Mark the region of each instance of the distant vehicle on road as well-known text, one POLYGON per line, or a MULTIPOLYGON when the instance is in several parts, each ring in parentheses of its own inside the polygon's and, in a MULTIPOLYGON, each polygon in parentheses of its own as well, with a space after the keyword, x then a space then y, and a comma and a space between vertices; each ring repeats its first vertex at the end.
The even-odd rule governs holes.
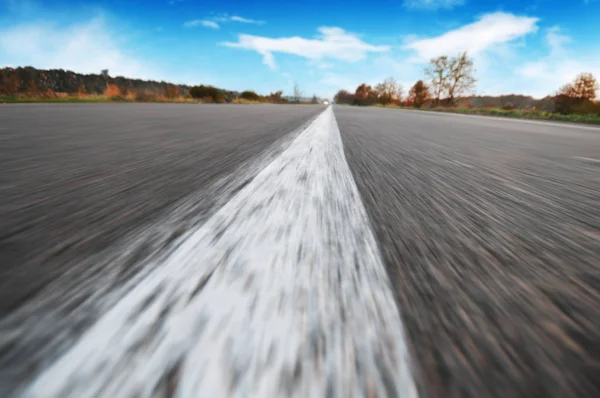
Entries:
POLYGON ((327 106, 328 104, 329 106, 329 101, 328 100, 324 100, 323 99, 322 104, 327 106))

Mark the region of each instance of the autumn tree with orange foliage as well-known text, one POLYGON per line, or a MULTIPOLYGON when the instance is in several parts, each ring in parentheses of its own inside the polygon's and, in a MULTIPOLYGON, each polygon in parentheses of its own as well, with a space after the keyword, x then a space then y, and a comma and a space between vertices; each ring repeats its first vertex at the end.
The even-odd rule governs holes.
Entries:
POLYGON ((408 100, 413 106, 417 108, 421 108, 430 97, 429 88, 421 79, 412 86, 409 92, 408 100))
POLYGON ((0 71, 0 95, 14 95, 18 93, 20 86, 20 82, 17 75, 14 73, 12 68, 7 68, 0 71))
POLYGON ((177 99, 175 98, 179 97, 179 91, 177 87, 173 86, 170 86, 165 89, 165 94, 166 98, 171 99, 177 99))
POLYGON ((598 82, 594 76, 590 73, 580 73, 576 78, 573 83, 566 84, 559 89, 559 94, 565 95, 571 98, 575 98, 584 100, 593 101, 596 97, 596 91, 600 90, 600 86, 598 82))
POLYGON ((113 84, 108 84, 104 92, 104 95, 109 98, 116 98, 121 96, 121 91, 119 87, 117 85, 113 84))
POLYGON ((366 84, 367 83, 362 83, 364 84, 359 85, 356 90, 355 92, 355 96, 357 99, 366 100, 369 96, 369 95, 372 91, 372 90, 371 86, 366 84))
POLYGON ((558 93, 553 99, 555 107, 555 111, 562 114, 578 113, 579 114, 600 114, 600 106, 593 102, 596 97, 596 91, 600 89, 600 85, 594 76, 590 73, 580 73, 572 83, 566 84, 560 88, 558 93))

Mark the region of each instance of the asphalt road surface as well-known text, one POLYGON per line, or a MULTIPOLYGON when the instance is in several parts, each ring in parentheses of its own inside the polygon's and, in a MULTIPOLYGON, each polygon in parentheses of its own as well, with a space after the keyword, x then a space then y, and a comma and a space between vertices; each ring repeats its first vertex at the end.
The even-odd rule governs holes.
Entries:
POLYGON ((366 397, 600 397, 600 128, 382 109, 310 106, 83 105, 0 106, 0 396, 49 397, 289 396, 366 397))
POLYGON ((336 113, 343 136, 347 158, 372 221, 406 326, 411 351, 419 366, 418 378, 423 397, 600 397, 600 129, 496 119, 374 109, 337 108, 336 113))

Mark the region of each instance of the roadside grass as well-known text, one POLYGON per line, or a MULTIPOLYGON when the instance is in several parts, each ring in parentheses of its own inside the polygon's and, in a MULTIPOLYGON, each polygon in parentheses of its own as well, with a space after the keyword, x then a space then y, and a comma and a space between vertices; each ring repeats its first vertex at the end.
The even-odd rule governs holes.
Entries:
POLYGON ((151 95, 137 95, 117 96, 95 95, 86 95, 82 96, 78 95, 66 96, 61 95, 45 97, 38 97, 18 95, 0 95, 0 103, 115 103, 113 102, 133 103, 137 102, 142 103, 199 103, 197 99, 180 97, 178 98, 169 98, 161 96, 151 95))
POLYGON ((497 108, 463 108, 459 107, 455 108, 442 107, 426 108, 419 109, 410 107, 399 107, 395 105, 377 105, 380 107, 416 110, 428 112, 437 112, 489 116, 523 119, 542 120, 547 120, 579 123, 596 124, 600 125, 600 115, 594 114, 581 115, 579 114, 572 114, 566 115, 555 113, 541 111, 523 110, 514 109, 508 110, 497 108))
MULTIPOLYGON (((113 93, 98 95, 65 95, 61 92, 53 95, 43 96, 15 95, 0 95, 0 104, 15 103, 116 103, 175 103, 214 103, 212 99, 196 99, 189 97, 181 97, 169 98, 165 96, 147 93, 128 93, 124 95, 113 93)), ((253 100, 249 100, 241 98, 236 98, 229 103, 234 104, 243 104, 247 105, 258 104, 274 104, 275 102, 253 100)), ((303 102, 299 105, 309 104, 303 102)))
POLYGON ((232 104, 261 104, 266 103, 256 100, 250 100, 242 98, 236 98, 231 101, 232 104))
POLYGON ((64 96, 50 97, 34 97, 14 95, 0 95, 0 103, 61 103, 84 102, 96 103, 97 102, 113 102, 113 100, 109 98, 102 96, 90 96, 84 97, 72 96, 62 97, 64 96))

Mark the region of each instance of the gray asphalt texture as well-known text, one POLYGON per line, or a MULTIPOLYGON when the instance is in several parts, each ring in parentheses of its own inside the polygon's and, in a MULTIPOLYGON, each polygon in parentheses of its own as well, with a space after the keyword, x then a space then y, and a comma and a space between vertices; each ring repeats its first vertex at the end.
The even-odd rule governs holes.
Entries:
POLYGON ((416 368, 421 397, 600 397, 600 163, 592 160, 600 158, 600 129, 590 130, 567 126, 394 110, 335 107, 348 161, 375 230, 403 317, 416 368))
POLYGON ((243 174, 244 166, 269 150, 273 157, 278 147, 323 110, 323 106, 246 106, 130 104, 105 104, 45 105, 7 105, 0 108, 0 396, 6 396, 45 361, 68 346, 106 308, 98 308, 96 297, 110 294, 139 272, 147 260, 157 256, 175 239, 230 197, 247 181, 223 181, 230 174, 243 174))
MULTIPOLYGON (((600 129, 384 109, 335 107, 346 156, 377 238, 405 325, 420 397, 600 397, 600 161, 600 129)), ((123 294, 119 287, 143 271, 144 265, 239 190, 252 176, 232 181, 227 176, 242 175, 247 163, 276 154, 297 130, 324 109, 320 106, 231 106, 135 104, 9 105, 0 108, 0 396, 8 396, 51 357, 65 350, 106 308, 98 308, 96 298, 123 294)))

